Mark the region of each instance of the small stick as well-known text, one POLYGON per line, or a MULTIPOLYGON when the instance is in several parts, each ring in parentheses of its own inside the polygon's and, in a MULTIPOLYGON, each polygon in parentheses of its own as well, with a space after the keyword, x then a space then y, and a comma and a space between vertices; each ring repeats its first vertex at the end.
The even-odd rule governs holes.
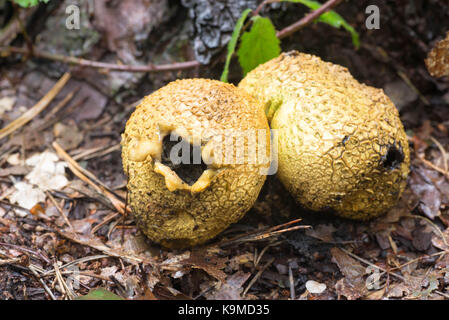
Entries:
MULTIPOLYGON (((177 62, 168 64, 156 65, 151 64, 147 65, 128 65, 108 63, 88 60, 84 59, 45 52, 34 49, 33 52, 34 57, 66 63, 87 67, 125 72, 160 72, 184 70, 198 67, 201 65, 197 60, 182 62, 177 62)), ((28 54, 28 50, 24 48, 14 47, 0 47, 0 56, 10 53, 28 54)))
POLYGON ((301 221, 303 219, 296 219, 280 225, 279 225, 263 230, 257 230, 251 231, 241 235, 239 235, 226 241, 226 240, 219 244, 228 244, 232 242, 235 242, 244 238, 246 239, 247 238, 252 235, 256 234, 260 234, 264 232, 268 232, 280 229, 280 228, 296 223, 301 221))
POLYGON ((438 227, 438 226, 429 219, 425 217, 417 215, 412 215, 413 218, 416 218, 421 219, 425 221, 430 224, 433 228, 434 229, 438 232, 443 241, 447 248, 449 245, 446 239, 444 234, 438 227))
POLYGON ((33 255, 43 260, 48 264, 52 263, 51 262, 48 257, 47 257, 40 252, 28 248, 13 244, 0 242, 0 246, 12 247, 13 248, 16 250, 28 253, 33 255))
POLYGON ((101 227, 112 220, 118 216, 121 213, 113 212, 112 213, 105 217, 103 221, 94 227, 91 231, 92 234, 96 233, 101 227))
POLYGON ((446 251, 442 251, 428 255, 422 256, 419 257, 406 262, 406 263, 403 264, 396 267, 391 268, 390 271, 399 270, 406 266, 425 258, 447 254, 449 253, 449 250, 444 250, 446 251))
MULTIPOLYGON (((96 260, 110 257, 107 255, 95 255, 93 256, 83 257, 65 264, 59 267, 60 270, 65 269, 80 263, 90 261, 96 260)), ((56 271, 54 269, 47 271, 43 272, 42 276, 47 276, 51 275, 56 271)))
POLYGON ((338 5, 342 0, 330 0, 325 3, 318 9, 311 12, 298 21, 291 25, 277 32, 276 36, 280 39, 282 39, 289 36, 305 26, 312 22, 322 14, 330 10, 334 7, 338 5))
POLYGON ((10 264, 15 264, 21 261, 21 258, 19 257, 17 258, 15 258, 3 260, 0 259, 0 266, 10 264))
MULTIPOLYGON (((103 184, 99 186, 86 176, 89 174, 91 179, 93 174, 82 168, 67 154, 57 142, 53 142, 52 145, 57 152, 61 158, 67 162, 69 167, 74 174, 79 178, 90 185, 98 192, 106 197, 112 204, 116 210, 122 214, 124 214, 124 210, 125 204, 114 196, 111 192, 110 193, 103 184)), ((97 178, 94 176, 95 180, 97 178)))
POLYGON ((275 259, 276 258, 271 258, 258 272, 245 289, 242 294, 244 297, 249 290, 260 277, 265 270, 272 264, 275 259))
POLYGON ((449 171, 448 164, 447 153, 442 145, 438 140, 431 136, 430 139, 436 144, 439 149, 441 153, 443 158, 443 163, 444 169, 447 173, 449 171))
POLYGON ((73 159, 77 161, 80 160, 89 160, 93 158, 102 157, 112 152, 120 150, 121 146, 120 143, 118 143, 111 146, 109 146, 103 147, 103 146, 86 150, 85 150, 74 156, 73 155, 73 159))
POLYGON ((293 301, 296 297, 295 296, 295 292, 294 281, 292 268, 290 264, 289 265, 289 279, 290 293, 290 297, 293 301))
POLYGON ((449 172, 444 170, 439 167, 435 165, 430 161, 426 160, 424 157, 417 155, 417 158, 426 165, 438 172, 442 174, 449 180, 449 172))
POLYGON ((65 232, 55 228, 55 232, 56 232, 63 237, 69 240, 82 245, 88 246, 102 252, 107 255, 113 257, 122 258, 140 263, 148 264, 153 267, 158 266, 158 263, 151 258, 143 256, 138 256, 118 250, 111 248, 107 246, 99 240, 95 239, 81 239, 77 234, 73 233, 65 232))
POLYGON ((374 264, 369 261, 358 256, 354 254, 343 248, 339 248, 343 251, 355 259, 368 265, 383 271, 383 272, 381 275, 384 273, 386 273, 388 275, 392 274, 391 275, 404 281, 406 280, 404 277, 395 273, 390 272, 385 269, 374 264))
POLYGON ((74 229, 71 223, 63 211, 54 198, 49 191, 45 191, 46 194, 49 198, 56 208, 57 210, 63 218, 72 231, 74 231, 74 229))
POLYGON ((51 291, 43 280, 32 266, 31 265, 28 269, 33 273, 38 280, 43 286, 45 291, 48 293, 52 300, 57 300, 57 299, 51 291))
POLYGON ((76 296, 74 292, 69 288, 61 273, 59 268, 57 264, 57 262, 55 262, 53 266, 54 266, 55 274, 58 281, 62 289, 69 299, 70 300, 72 300, 76 298, 76 296))
MULTIPOLYGON (((255 258, 254 266, 255 266, 256 268, 264 254, 270 247, 278 245, 282 243, 284 241, 276 241, 278 242, 268 244, 268 245, 263 248, 261 252, 257 257, 257 259, 255 258)), ((255 256, 256 258, 256 253, 255 256)))
POLYGON ((58 112, 68 104, 72 99, 79 89, 80 88, 76 88, 68 94, 47 114, 45 116, 43 120, 44 125, 37 127, 37 130, 42 130, 49 126, 45 126, 45 123, 49 122, 57 112, 58 112))
POLYGON ((48 106, 54 98, 61 90, 65 85, 70 78, 70 73, 65 73, 60 79, 53 87, 38 103, 28 110, 17 119, 13 121, 0 130, 0 140, 9 135, 26 124, 36 116, 48 106))

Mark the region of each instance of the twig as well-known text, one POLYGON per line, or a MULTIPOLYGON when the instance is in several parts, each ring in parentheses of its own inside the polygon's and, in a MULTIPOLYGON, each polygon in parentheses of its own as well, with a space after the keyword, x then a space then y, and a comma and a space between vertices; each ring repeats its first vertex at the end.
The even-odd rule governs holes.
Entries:
MULTIPOLYGON (((66 264, 58 268, 60 269, 65 269, 80 263, 96 260, 109 257, 108 255, 93 255, 95 256, 90 256, 81 258, 70 262, 66 264)), ((41 275, 43 276, 48 276, 54 274, 55 270, 53 268, 52 270, 46 271, 41 275)))
POLYGON ((120 151, 121 147, 120 143, 119 143, 109 146, 102 146, 82 151, 79 153, 73 156, 73 159, 77 161, 80 160, 89 160, 93 158, 102 157, 110 153, 116 151, 120 151))
POLYGON ((398 69, 397 73, 401 78, 411 89, 417 93, 420 99, 425 105, 429 106, 430 104, 429 100, 421 93, 417 87, 413 84, 409 78, 403 71, 399 70, 398 69))
POLYGON ((105 217, 102 222, 95 226, 91 231, 92 234, 95 234, 99 229, 110 221, 117 217, 120 214, 116 212, 112 212, 112 213, 105 217))
POLYGON ((57 113, 69 103, 77 92, 78 92, 79 88, 80 87, 78 87, 65 96, 49 113, 45 115, 41 125, 37 126, 36 130, 43 130, 49 127, 48 123, 51 123, 51 121, 55 114, 57 113))
POLYGON ((147 257, 142 257, 131 254, 133 253, 128 253, 118 250, 116 250, 107 246, 98 239, 95 238, 85 239, 80 238, 77 234, 73 233, 65 232, 55 228, 55 232, 56 232, 63 237, 71 241, 73 241, 79 244, 91 247, 109 256, 114 257, 121 258, 137 262, 138 263, 144 263, 149 265, 153 267, 158 266, 158 263, 151 258, 147 257))
POLYGON ((43 280, 39 275, 35 269, 31 266, 28 267, 30 268, 28 268, 38 280, 43 286, 45 291, 48 293, 52 300, 57 300, 53 293, 51 291, 43 280))
POLYGON ((426 165, 438 172, 442 174, 449 180, 449 172, 444 170, 439 167, 435 165, 430 161, 427 160, 423 157, 416 154, 417 158, 426 165))
POLYGON ((265 5, 272 3, 278 2, 281 0, 265 0, 253 11, 252 15, 254 16, 258 15, 265 5))
POLYGON ((49 191, 45 191, 46 194, 49 198, 56 208, 57 210, 63 218, 66 223, 73 232, 74 230, 74 229, 71 223, 59 205, 49 191))
POLYGON ((448 164, 447 153, 442 145, 438 140, 431 136, 430 139, 436 144, 440 151, 442 155, 443 161, 444 170, 447 172, 449 171, 448 166, 448 164))
POLYGON ((74 292, 69 288, 60 271, 59 267, 58 266, 56 261, 53 265, 54 267, 56 277, 63 292, 64 293, 66 294, 69 300, 72 300, 76 298, 76 296, 74 292))
POLYGON ((442 239, 447 248, 449 245, 446 239, 444 234, 438 227, 438 226, 429 219, 425 217, 417 215, 412 215, 413 218, 416 218, 421 219, 430 224, 438 233, 442 239))
POLYGON ((26 124, 36 116, 47 107, 54 98, 61 90, 65 85, 70 78, 70 74, 66 72, 61 78, 53 87, 38 103, 28 110, 17 119, 13 121, 9 124, 0 130, 0 140, 9 135, 26 124))
POLYGON ((3 260, 0 259, 0 266, 10 264, 15 264, 21 261, 22 260, 19 256, 18 258, 15 258, 3 260))
POLYGON ((400 280, 405 281, 405 278, 402 276, 395 273, 390 272, 385 269, 374 264, 369 261, 358 256, 354 254, 343 248, 339 248, 344 252, 352 257, 357 260, 382 271, 384 272, 379 275, 381 275, 384 273, 389 274, 396 277, 397 278, 402 279, 400 280))
POLYGON ((33 255, 41 259, 47 263, 48 264, 52 263, 51 262, 48 257, 47 257, 40 252, 38 251, 33 250, 29 248, 28 248, 13 244, 0 242, 0 246, 4 246, 13 248, 16 250, 28 253, 33 255))
POLYGON ((390 271, 399 270, 406 266, 425 258, 436 256, 444 255, 445 254, 449 254, 449 250, 444 250, 446 251, 442 251, 428 255, 422 256, 419 257, 406 262, 406 263, 403 264, 396 267, 391 268, 390 271))
POLYGON ((296 219, 289 222, 276 226, 262 230, 257 230, 245 233, 245 234, 237 236, 228 240, 224 240, 216 244, 211 244, 211 246, 224 246, 229 245, 234 243, 238 243, 250 241, 256 241, 260 240, 286 232, 295 230, 299 229, 310 228, 310 226, 297 226, 289 228, 281 229, 286 226, 296 223, 303 219, 296 219))
POLYGON ((290 293, 290 297, 293 301, 296 298, 295 295, 294 279, 293 274, 292 268, 289 262, 289 281, 290 293))
POLYGON ((278 242, 268 244, 268 245, 264 247, 259 255, 255 259, 254 265, 256 268, 261 259, 265 253, 270 247, 278 245, 282 243, 284 241, 276 241, 278 242))
MULTIPOLYGON (((129 72, 160 72, 184 70, 198 67, 201 65, 197 60, 158 65, 148 64, 150 65, 128 65, 108 63, 67 56, 45 52, 34 49, 33 54, 34 57, 71 64, 87 67, 116 71, 129 72)), ((14 47, 0 47, 0 56, 4 56, 10 53, 27 54, 28 50, 24 48, 14 47)))
POLYGON ((330 0, 325 3, 318 9, 311 12, 298 21, 291 25, 277 32, 276 36, 280 39, 282 39, 289 36, 305 26, 312 22, 322 14, 330 10, 334 7, 338 5, 342 0, 330 0))
POLYGON ((76 176, 93 187, 95 190, 107 198, 118 212, 124 215, 125 204, 111 193, 104 184, 97 185, 91 180, 98 180, 93 174, 86 170, 80 167, 62 148, 57 142, 53 142, 52 145, 60 157, 67 162, 70 169, 76 176), (89 175, 89 177, 86 176, 89 175))
POLYGON ((275 259, 276 258, 271 258, 258 272, 250 282, 243 292, 241 296, 245 296, 249 290, 260 277, 265 270, 272 264, 275 259))

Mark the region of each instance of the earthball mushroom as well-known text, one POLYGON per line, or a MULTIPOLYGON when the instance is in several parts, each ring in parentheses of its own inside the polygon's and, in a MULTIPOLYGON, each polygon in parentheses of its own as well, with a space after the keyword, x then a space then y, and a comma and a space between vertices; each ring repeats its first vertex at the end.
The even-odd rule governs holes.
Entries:
POLYGON ((394 105, 381 89, 377 89, 360 83, 342 66, 322 61, 319 57, 294 51, 281 55, 259 66, 247 74, 238 87, 246 91, 262 103, 270 122, 271 128, 277 133, 278 177, 300 204, 307 208, 317 211, 331 210, 342 216, 355 219, 369 219, 385 212, 396 203, 406 185, 410 159, 408 141, 397 110, 394 105))
POLYGON ((135 216, 137 225, 151 240, 170 248, 183 248, 200 244, 214 237, 233 223, 237 222, 253 205, 266 178, 266 173, 270 163, 270 132, 267 119, 258 101, 234 85, 213 80, 199 79, 186 79, 172 82, 144 98, 129 118, 122 136, 122 155, 123 167, 128 176, 128 202, 135 216))

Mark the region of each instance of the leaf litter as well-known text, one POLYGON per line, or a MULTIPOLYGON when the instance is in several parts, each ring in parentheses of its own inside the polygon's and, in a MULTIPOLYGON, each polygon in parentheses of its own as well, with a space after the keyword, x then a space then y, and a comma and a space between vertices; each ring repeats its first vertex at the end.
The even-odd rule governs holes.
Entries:
MULTIPOLYGON (((0 80, 0 118, 2 143, 0 147, 0 299, 69 299, 89 295, 95 299, 109 293, 129 299, 447 299, 449 290, 449 208, 448 151, 447 84, 440 80, 428 80, 423 61, 401 66, 433 105, 429 108, 419 99, 401 99, 401 116, 407 128, 413 152, 411 172, 407 187, 399 203, 384 216, 373 221, 356 223, 331 216, 310 213, 297 206, 274 176, 269 178, 254 207, 244 219, 204 246, 182 251, 169 251, 149 241, 137 230, 130 213, 125 214, 126 180, 121 168, 119 143, 122 130, 136 99, 179 77, 214 77, 217 69, 150 75, 142 81, 144 76, 73 68, 73 75, 61 78, 65 69, 54 63, 10 65, 8 80, 0 80), (302 218, 300 227, 312 226, 306 229, 291 226, 302 218), (73 277, 81 282, 79 288, 72 285, 73 277), (62 79, 54 90, 54 77, 62 79), (99 287, 107 291, 91 291, 99 287)), ((185 45, 186 34, 175 35, 173 40, 181 50, 165 50, 166 43, 156 45, 143 55, 139 50, 145 37, 156 37, 152 29, 167 28, 163 21, 173 22, 171 15, 160 16, 149 25, 133 25, 134 19, 127 19, 123 26, 110 26, 104 22, 127 13, 114 8, 105 9, 100 6, 95 9, 93 22, 104 28, 108 43, 90 41, 84 53, 98 60, 147 62, 146 57, 151 55, 151 61, 191 59, 185 45), (127 36, 116 43, 114 27, 127 36), (133 50, 124 50, 130 43, 133 50)), ((376 50, 367 50, 362 48, 357 54, 345 51, 354 60, 345 64, 365 82, 373 82, 378 88, 387 84, 392 96, 404 97, 403 92, 411 92, 398 77, 395 64, 381 76, 378 71, 388 65, 375 59, 376 50), (359 55, 374 63, 353 66, 359 55)), ((323 51, 334 56, 325 38, 317 36, 320 26, 315 26, 282 42, 283 50, 301 42, 309 52, 323 44, 323 51)), ((381 48, 405 64, 409 41, 396 36, 394 46, 381 48)), ((378 44, 388 43, 378 34, 372 38, 378 44)), ((149 10, 138 13, 146 20, 151 16, 149 10)), ((160 12, 166 12, 166 2, 160 4, 160 12)), ((337 52, 341 52, 343 45, 336 43, 337 52)), ((437 54, 436 63, 445 60, 437 54)))

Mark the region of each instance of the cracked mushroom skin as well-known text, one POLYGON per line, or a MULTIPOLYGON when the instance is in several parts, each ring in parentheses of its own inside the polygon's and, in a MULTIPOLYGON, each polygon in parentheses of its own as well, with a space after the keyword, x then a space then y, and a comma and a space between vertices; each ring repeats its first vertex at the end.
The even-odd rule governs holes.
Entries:
POLYGON ((123 167, 128 176, 128 199, 135 216, 137 225, 151 240, 170 248, 183 248, 200 244, 214 237, 233 223, 237 222, 253 205, 266 178, 263 173, 270 163, 269 153, 270 135, 268 122, 259 103, 246 93, 233 85, 213 80, 199 79, 187 79, 172 82, 150 95, 146 96, 127 121, 125 131, 122 135, 122 153, 123 167), (255 150, 264 150, 264 155, 255 160, 246 152, 241 152, 240 144, 229 142, 238 140, 245 146, 244 150, 248 150, 252 140, 245 134, 254 130, 262 133, 256 141, 255 150), (185 155, 184 150, 190 150, 190 162, 182 163, 173 160, 173 155, 185 155), (230 153, 236 157, 226 158, 230 153))
POLYGON ((278 177, 300 204, 309 209, 317 211, 333 211, 346 218, 364 220, 378 216, 385 212, 396 203, 406 185, 410 159, 408 141, 397 110, 394 105, 381 89, 377 89, 360 83, 344 67, 323 61, 318 57, 293 51, 288 53, 284 53, 253 70, 240 82, 239 86, 260 101, 269 119, 271 128, 277 130, 278 177))

